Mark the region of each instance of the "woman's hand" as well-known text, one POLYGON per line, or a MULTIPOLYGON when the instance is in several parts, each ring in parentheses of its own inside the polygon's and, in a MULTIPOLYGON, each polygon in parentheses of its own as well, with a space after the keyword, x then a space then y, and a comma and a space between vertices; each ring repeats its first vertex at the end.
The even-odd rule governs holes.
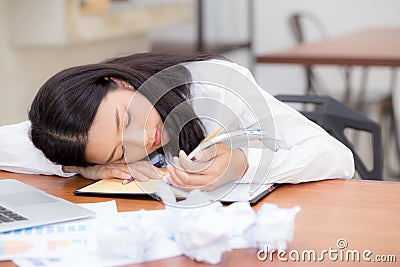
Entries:
POLYGON ((63 166, 63 171, 68 172, 77 173, 88 179, 96 180, 101 179, 117 178, 120 179, 128 179, 132 177, 139 181, 147 181, 150 179, 161 179, 164 172, 153 166, 150 162, 146 161, 137 161, 139 162, 129 163, 129 164, 116 162, 108 164, 91 166, 89 167, 63 166))
POLYGON ((239 149, 232 149, 228 146, 222 143, 219 143, 204 150, 195 156, 195 161, 190 160, 184 151, 180 151, 179 156, 174 158, 174 166, 168 164, 167 169, 170 174, 169 181, 172 184, 184 190, 191 190, 195 188, 201 187, 200 189, 205 191, 212 190, 226 183, 242 178, 247 169, 247 158, 243 151, 239 149))

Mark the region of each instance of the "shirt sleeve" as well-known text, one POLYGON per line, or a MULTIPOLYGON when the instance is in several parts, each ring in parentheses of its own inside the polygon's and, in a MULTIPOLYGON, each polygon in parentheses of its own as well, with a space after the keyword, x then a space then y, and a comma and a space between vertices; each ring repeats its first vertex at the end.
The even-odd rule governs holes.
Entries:
MULTIPOLYGON (((228 66, 236 72, 250 80, 261 94, 268 106, 270 117, 273 121, 274 132, 268 138, 274 141, 272 146, 259 148, 253 147, 243 147, 242 149, 246 154, 248 162, 248 170, 239 182, 248 183, 252 182, 273 183, 296 183, 319 180, 337 178, 352 178, 354 174, 354 161, 352 151, 319 126, 305 117, 300 113, 286 104, 279 101, 260 87, 255 81, 249 70, 237 64, 225 61, 219 63, 228 66)), ((229 95, 220 90, 218 92, 211 86, 203 85, 196 85, 196 94, 204 97, 204 94, 208 94, 219 101, 226 103, 230 102, 229 95), (199 94, 200 89, 205 91, 199 94)), ((243 108, 244 105, 234 104, 237 112, 240 113, 239 109, 243 108)), ((199 71, 199 68, 192 68, 191 71, 199 71)), ((248 121, 246 125, 251 125, 255 122, 248 121)), ((233 73, 231 73, 228 78, 233 79, 233 73)), ((267 129, 262 129, 268 132, 272 132, 267 129)), ((247 120, 251 120, 250 116, 247 120)))
MULTIPOLYGON (((278 100, 269 94, 258 85, 250 72, 245 68, 236 64, 233 64, 237 70, 254 82, 254 83, 263 95, 267 102, 273 119, 275 129, 274 134, 276 149, 273 154, 272 163, 268 175, 264 181, 267 183, 295 183, 336 178, 353 178, 355 170, 353 154, 350 149, 329 134, 319 126, 286 104, 278 100)), ((243 182, 248 182, 255 177, 253 175, 260 164, 260 149, 254 148, 248 148, 247 152, 249 169, 241 180, 243 182)))
POLYGON ((18 124, 6 125, 0 127, 0 169, 5 171, 28 174, 34 174, 55 175, 65 177, 69 177, 75 175, 74 173, 66 173, 62 171, 62 166, 53 163, 45 157, 45 156, 40 150, 35 147, 29 137, 30 121, 26 121, 18 124))

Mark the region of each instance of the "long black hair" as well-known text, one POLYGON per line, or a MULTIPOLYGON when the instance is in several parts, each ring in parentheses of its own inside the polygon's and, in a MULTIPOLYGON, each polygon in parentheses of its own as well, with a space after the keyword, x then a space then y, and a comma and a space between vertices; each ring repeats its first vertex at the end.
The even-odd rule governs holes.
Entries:
MULTIPOLYGON (((101 102, 108 92, 117 89, 118 85, 111 78, 115 78, 127 82, 137 89, 153 76, 161 71, 186 62, 207 60, 222 57, 210 54, 202 53, 189 55, 179 54, 147 53, 140 53, 132 55, 110 59, 97 64, 82 65, 66 69, 56 74, 44 83, 33 100, 29 113, 29 119, 31 123, 30 137, 34 145, 43 152, 50 161, 66 166, 87 166, 92 164, 85 159, 85 151, 87 143, 88 133, 101 102)), ((178 136, 179 148, 189 152, 195 148, 204 138, 204 128, 201 122, 195 115, 191 105, 186 102, 191 97, 190 92, 191 73, 181 64, 175 68, 162 80, 157 79, 148 86, 151 90, 140 91, 155 107, 164 121, 175 107, 184 104, 184 112, 172 120, 176 127, 166 128, 170 136, 178 136), (179 85, 174 88, 168 88, 168 79, 179 80, 179 85), (183 122, 185 123, 184 127, 178 125, 183 122)))

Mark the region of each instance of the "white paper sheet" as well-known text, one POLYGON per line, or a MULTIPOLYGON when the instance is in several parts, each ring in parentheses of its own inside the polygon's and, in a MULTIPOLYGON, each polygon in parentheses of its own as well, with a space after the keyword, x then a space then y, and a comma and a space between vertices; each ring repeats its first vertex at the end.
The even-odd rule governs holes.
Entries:
POLYGON ((53 256, 62 255, 68 251, 74 250, 85 249, 91 237, 94 223, 98 220, 97 218, 114 217, 117 215, 116 201, 108 201, 108 202, 84 204, 82 206, 96 212, 96 218, 82 219, 63 223, 59 223, 13 231, 0 234, 0 260, 6 260, 24 257, 30 257, 53 256))
MULTIPOLYGON (((186 200, 180 202, 180 206, 166 206, 164 210, 152 211, 140 211, 115 214, 111 216, 101 216, 90 223, 91 228, 83 234, 77 235, 87 241, 79 246, 71 246, 67 249, 59 249, 57 254, 50 254, 43 248, 39 249, 37 244, 33 244, 40 254, 20 254, 29 257, 14 259, 15 263, 21 266, 61 267, 66 266, 113 266, 144 262, 172 257, 181 255, 185 255, 197 261, 215 264, 219 263, 224 252, 234 249, 256 247, 263 248, 267 246, 271 249, 285 249, 287 245, 293 238, 295 216, 301 210, 298 206, 284 209, 272 204, 263 204, 256 213, 247 202, 237 202, 225 207, 219 202, 215 202, 209 205, 193 208, 193 203, 207 196, 200 192, 191 192, 186 200)), ((34 243, 39 243, 46 239, 42 234, 34 243)), ((65 233, 61 231, 57 237, 66 237, 65 233)), ((108 207, 110 213, 115 213, 112 208, 108 207)), ((69 238, 75 234, 68 233, 69 238)), ((66 226, 72 226, 72 222, 66 226)))

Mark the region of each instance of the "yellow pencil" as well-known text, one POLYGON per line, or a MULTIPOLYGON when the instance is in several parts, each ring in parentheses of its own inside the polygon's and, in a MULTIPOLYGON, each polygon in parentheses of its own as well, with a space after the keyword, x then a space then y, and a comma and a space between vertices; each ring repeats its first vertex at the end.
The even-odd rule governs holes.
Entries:
POLYGON ((198 146, 199 146, 215 137, 216 136, 217 136, 220 131, 225 127, 225 128, 229 125, 238 118, 236 117, 238 116, 234 116, 232 119, 227 122, 228 123, 223 124, 209 135, 201 142, 200 143, 198 146))
POLYGON ((202 141, 200 143, 189 155, 189 159, 191 159, 194 155, 191 154, 200 146, 206 142, 210 140, 219 134, 220 131, 225 128, 229 125, 238 118, 235 115, 232 119, 227 122, 228 123, 223 124, 209 135, 202 141))
MULTIPOLYGON (((199 144, 194 150, 195 150, 201 145, 210 140, 216 136, 217 136, 220 131, 229 125, 238 118, 235 115, 232 119, 225 124, 223 124, 210 134, 202 141, 199 144)), ((162 177, 163 180, 166 182, 170 175, 166 169, 167 168, 160 168, 164 170, 164 174, 162 177)), ((190 153, 188 157, 190 158, 190 153)))
POLYGON ((210 140, 216 136, 217 136, 220 131, 225 127, 221 126, 219 128, 214 131, 209 135, 202 141, 200 143, 198 146, 199 146, 210 140))

